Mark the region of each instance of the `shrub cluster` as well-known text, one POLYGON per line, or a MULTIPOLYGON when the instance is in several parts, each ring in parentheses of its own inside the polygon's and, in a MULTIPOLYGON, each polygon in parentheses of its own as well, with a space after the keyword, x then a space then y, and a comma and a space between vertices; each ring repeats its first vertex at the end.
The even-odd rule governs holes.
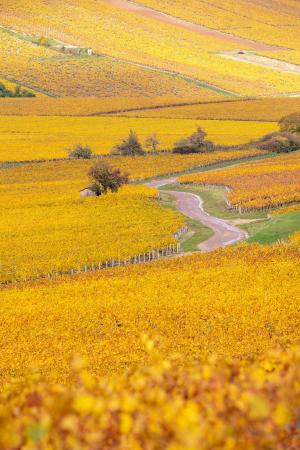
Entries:
POLYGON ((90 147, 88 146, 84 146, 80 144, 79 144, 77 145, 76 145, 72 148, 67 150, 69 157, 77 159, 90 159, 93 157, 93 153, 90 147))
POLYGON ((281 132, 275 132, 267 135, 255 142, 255 147, 262 150, 278 153, 286 153, 300 149, 300 138, 296 133, 292 133, 288 131, 283 131, 281 132))
POLYGON ((205 139, 207 135, 203 130, 199 127, 196 132, 194 132, 190 137, 184 138, 180 140, 174 144, 173 153, 179 153, 183 154, 194 153, 205 153, 214 150, 214 146, 212 142, 205 139))

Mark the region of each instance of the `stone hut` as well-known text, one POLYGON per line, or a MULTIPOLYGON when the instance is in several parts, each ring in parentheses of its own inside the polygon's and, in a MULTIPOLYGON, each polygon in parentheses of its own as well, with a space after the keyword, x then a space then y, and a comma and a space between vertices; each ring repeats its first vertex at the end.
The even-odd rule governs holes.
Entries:
POLYGON ((66 45, 63 47, 63 51, 66 53, 76 55, 85 55, 92 56, 93 54, 93 52, 91 48, 87 48, 70 45, 66 45))
POLYGON ((51 45, 52 49, 57 51, 76 56, 93 56, 93 52, 92 48, 80 47, 79 46, 60 43, 61 44, 51 45))
POLYGON ((98 196, 96 192, 92 189, 92 186, 91 188, 90 186, 85 188, 80 191, 80 197, 84 198, 87 197, 96 197, 98 196))

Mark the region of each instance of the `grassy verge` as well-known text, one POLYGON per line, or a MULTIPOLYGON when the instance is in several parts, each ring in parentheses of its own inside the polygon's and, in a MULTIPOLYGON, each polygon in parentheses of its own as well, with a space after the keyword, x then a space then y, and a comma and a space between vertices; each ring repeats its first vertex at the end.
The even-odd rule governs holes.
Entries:
POLYGON ((292 212, 272 217, 268 222, 260 225, 252 230, 250 238, 247 241, 251 243, 256 242, 264 244, 267 244, 275 242, 280 239, 286 238, 295 232, 300 230, 300 211, 292 212))
POLYGON ((188 184, 170 184, 172 185, 167 185, 160 188, 162 190, 167 190, 182 191, 192 193, 200 196, 203 202, 203 207, 206 212, 213 216, 218 217, 222 219, 229 220, 241 220, 243 219, 250 220, 267 219, 267 216, 265 212, 242 213, 242 214, 228 209, 225 200, 225 189, 220 187, 221 188, 209 188, 205 186, 188 184))
POLYGON ((263 244, 267 244, 275 242, 280 239, 284 239, 295 232, 300 230, 300 211, 291 212, 286 214, 275 216, 269 219, 266 212, 240 213, 228 209, 225 202, 225 190, 222 188, 210 188, 198 185, 185 185, 174 184, 161 187, 160 189, 181 191, 193 193, 200 196, 203 201, 203 206, 205 211, 214 216, 225 220, 236 221, 250 220, 252 222, 246 223, 235 223, 235 225, 247 231, 250 237, 246 241, 253 244, 255 242, 263 244))
MULTIPOLYGON (((205 241, 213 235, 213 231, 209 228, 205 226, 198 221, 185 216, 185 222, 189 228, 189 232, 184 235, 181 240, 181 246, 184 252, 198 251, 198 246, 201 242, 205 241)), ((176 202, 175 198, 171 195, 163 192, 161 192, 159 201, 162 206, 173 210, 179 213, 176 207, 176 202)))

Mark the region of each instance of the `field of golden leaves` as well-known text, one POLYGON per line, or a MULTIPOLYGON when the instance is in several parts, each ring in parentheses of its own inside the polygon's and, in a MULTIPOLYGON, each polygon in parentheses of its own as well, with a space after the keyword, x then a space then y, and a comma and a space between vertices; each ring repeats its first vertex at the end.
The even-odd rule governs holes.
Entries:
POLYGON ((227 186, 232 189, 228 195, 228 199, 233 207, 240 207, 247 210, 255 210, 263 208, 277 208, 281 206, 300 201, 300 155, 298 151, 287 155, 282 155, 271 160, 245 164, 209 173, 202 173, 185 175, 180 178, 181 183, 190 183, 227 186))
POLYGON ((257 0, 250 3, 242 0, 227 0, 225 8, 223 0, 216 0, 203 3, 196 0, 191 0, 188 5, 184 5, 180 0, 176 0, 164 2, 157 0, 143 0, 142 3, 153 8, 185 19, 191 22, 201 24, 213 29, 217 29, 226 33, 255 41, 286 48, 286 49, 300 49, 300 41, 297 30, 300 25, 300 11, 294 1, 279 0, 274 3, 271 8, 264 2, 257 0))
MULTIPOLYGON (((117 194, 110 194, 102 198, 79 199, 79 191, 88 185, 87 173, 93 162, 89 160, 67 160, 63 161, 26 165, 0 171, 1 208, 4 212, 0 224, 2 233, 0 241, 1 255, 1 274, 0 278, 1 282, 38 277, 50 273, 64 272, 73 269, 84 269, 85 265, 98 265, 112 259, 123 259, 152 250, 164 247, 175 242, 173 235, 183 224, 182 217, 162 208, 151 199, 157 196, 156 190, 140 186, 126 186, 117 194), (14 228, 14 233, 9 232, 14 228)), ((187 155, 151 155, 144 157, 116 157, 109 161, 135 179, 165 174, 212 163, 260 154, 260 151, 246 150, 245 151, 215 152, 209 154, 187 155)))
MULTIPOLYGON (((12 99, 6 98, 0 98, 0 116, 6 116, 10 115, 17 116, 85 116, 115 112, 134 109, 135 110, 146 108, 152 108, 169 105, 188 104, 198 102, 202 102, 226 100, 226 98, 211 91, 203 89, 199 91, 198 95, 193 97, 160 96, 142 97, 69 97, 53 98, 40 95, 36 98, 16 98, 12 99)), ((5 85, 9 88, 10 84, 5 81, 5 85)))
POLYGON ((4 195, 1 205, 3 212, 3 220, 1 220, 1 271, 0 282, 33 278, 52 273, 66 272, 71 269, 84 270, 86 265, 98 265, 112 259, 123 259, 148 251, 164 247, 175 242, 173 236, 183 223, 183 219, 171 211, 162 209, 153 199, 157 195, 156 190, 140 186, 126 186, 116 194, 109 194, 103 197, 83 199, 79 198, 79 190, 86 186, 79 181, 62 181, 35 183, 18 183, 9 185, 9 192, 4 193, 8 186, 1 185, 1 190, 4 195))
POLYGON ((175 141, 194 132, 198 126, 203 127, 208 134, 209 139, 213 140, 216 144, 232 145, 245 143, 271 132, 277 130, 277 125, 271 122, 203 121, 196 121, 185 119, 159 119, 111 117, 64 117, 0 116, 0 161, 19 161, 60 158, 68 157, 66 149, 78 144, 89 145, 96 154, 106 154, 133 130, 137 133, 143 144, 146 137, 155 132, 160 142, 159 149, 171 149, 175 141))
MULTIPOLYGON (((210 153, 187 154, 185 155, 168 153, 156 154, 147 154, 143 157, 137 156, 129 157, 116 156, 109 158, 108 162, 115 167, 119 168, 124 172, 128 173, 131 180, 138 180, 175 173, 212 164, 260 156, 264 155, 264 151, 253 149, 247 150, 235 150, 217 151, 210 153)), ((58 161, 50 161, 38 164, 34 163, 14 167, 9 170, 0 170, 0 183, 3 185, 41 182, 75 180, 84 184, 88 182, 87 177, 87 173, 94 160, 87 160, 67 159, 58 161)))
POLYGON ((299 295, 299 267, 296 263, 299 257, 299 247, 296 243, 282 246, 245 245, 204 255, 196 254, 186 257, 154 263, 106 270, 98 273, 63 278, 52 281, 34 282, 4 289, 0 309, 2 320, 0 335, 2 349, 0 359, 2 380, 7 380, 15 374, 22 375, 36 370, 46 375, 48 379, 59 381, 70 380, 69 361, 75 352, 86 358, 89 369, 96 374, 113 374, 141 363, 143 359, 142 347, 139 337, 141 332, 163 338, 166 352, 181 352, 184 356, 187 364, 198 359, 206 360, 213 353, 224 359, 233 357, 244 362, 254 360, 275 347, 286 348, 299 343, 299 319, 297 299, 299 295))
MULTIPOLYGON (((1 60, 2 66, 1 71, 14 78, 26 77, 27 81, 31 79, 41 88, 60 95, 94 95, 125 95, 130 91, 137 95, 148 91, 148 95, 167 94, 189 95, 198 87, 181 79, 173 79, 174 85, 166 73, 150 72, 149 67, 190 77, 242 96, 257 95, 268 95, 295 92, 299 90, 299 75, 292 73, 287 73, 223 58, 217 52, 247 50, 251 49, 247 43, 233 43, 224 38, 199 34, 176 26, 131 13, 104 0, 95 2, 83 0, 79 2, 69 1, 68 5, 58 0, 55 9, 41 0, 35 1, 34 5, 24 0, 19 0, 17 8, 14 0, 7 0, 2 6, 0 13, 0 21, 6 26, 37 36, 43 35, 70 44, 92 48, 100 57, 92 57, 87 59, 62 57, 50 49, 41 49, 27 41, 23 42, 7 33, 4 41, 10 40, 9 53, 5 44, 1 50, 6 56, 1 60), (128 61, 148 67, 143 68, 128 64, 128 61), (34 54, 35 58, 30 59, 29 55, 34 54), (51 16, 51 29, 48 21, 51 16), (108 59, 107 55, 118 60, 108 59), (15 65, 17 57, 20 62, 15 65), (22 45, 23 51, 18 51, 22 45)), ((205 8, 196 1, 188 9, 188 15, 192 14, 192 22, 198 20, 203 24, 213 28, 223 27, 223 31, 265 43, 274 44, 294 49, 299 49, 299 37, 296 31, 300 19, 293 14, 267 10, 261 7, 247 4, 247 18, 236 14, 236 8, 231 1, 226 11, 218 5, 205 4, 205 8), (272 15, 267 22, 256 21, 250 14, 272 15), (206 8, 214 10, 214 15, 207 14, 206 8), (250 27, 240 26, 246 21, 251 23, 250 27), (282 27, 273 26, 276 21, 283 23, 282 27), (214 17, 213 25, 208 23, 210 17, 214 17), (286 34, 287 22, 292 25, 286 34), (203 7, 206 11, 203 19, 203 7)), ((176 18, 183 13, 179 1, 174 6, 180 10, 175 12, 176 18)), ((162 8, 161 1, 158 9, 162 8)))
POLYGON ((149 110, 127 112, 121 114, 127 117, 175 118, 201 120, 205 119, 212 120, 222 120, 271 121, 278 122, 281 118, 294 112, 298 112, 300 108, 300 97, 282 98, 249 99, 243 100, 217 101, 206 104, 199 104, 183 106, 167 107, 149 110))
MULTIPOLYGON (((300 98, 281 98, 299 92, 299 75, 223 58, 221 52, 255 51, 265 56, 300 64, 300 9, 294 0, 275 0, 271 7, 261 0, 189 0, 140 0, 140 4, 173 16, 173 22, 161 20, 153 15, 131 13, 112 0, 74 0, 49 2, 42 0, 0 0, 0 82, 11 88, 19 84, 36 92, 37 99, 0 99, 0 209, 0 291, 0 450, 299 450, 300 292, 300 232, 281 243, 266 245, 244 243, 205 254, 199 252, 149 263, 123 266, 87 273, 89 268, 112 259, 119 260, 176 243, 174 233, 185 224, 184 216, 157 203, 157 190, 136 183, 123 186, 117 193, 83 199, 78 192, 90 183, 86 174, 95 160, 67 160, 67 149, 77 144, 89 145, 96 154, 105 155, 134 129, 143 145, 147 136, 156 133, 162 150, 170 150, 176 141, 202 127, 216 144, 230 145, 243 144, 279 129, 276 122, 284 115, 300 110, 300 98), (92 48, 93 56, 69 54, 53 49, 58 42, 92 48), (193 32, 188 26, 204 25, 208 30, 193 32), (180 18, 188 21, 185 27, 174 22, 180 18), (36 45, 42 35, 48 45, 36 45), (10 165, 19 161, 33 161, 29 164, 10 165), (40 163, 35 160, 62 159, 40 163)), ((273 215, 298 211, 300 202, 300 152, 295 152, 260 161, 253 161, 209 172, 187 173, 179 179, 184 183, 228 186, 228 207, 244 210, 270 209, 273 215)), ((200 167, 265 154, 255 149, 182 155, 167 153, 137 157, 103 158, 128 174, 131 181, 183 172, 200 167)))
POLYGON ((273 352, 245 367, 243 363, 233 360, 220 364, 220 359, 212 357, 204 364, 197 362, 191 367, 184 365, 184 357, 177 354, 164 358, 157 349, 154 341, 143 335, 141 340, 147 365, 134 369, 112 378, 97 378, 86 369, 83 359, 75 358, 72 362, 73 377, 78 380, 76 388, 69 390, 67 386, 49 384, 37 375, 28 377, 23 381, 8 385, 0 397, 0 401, 6 405, 1 417, 2 431, 0 437, 0 443, 4 448, 41 447, 54 448, 58 450, 73 449, 120 448, 124 449, 161 448, 162 441, 167 448, 215 450, 234 449, 256 450, 296 448, 300 445, 297 429, 300 360, 299 349, 273 352))

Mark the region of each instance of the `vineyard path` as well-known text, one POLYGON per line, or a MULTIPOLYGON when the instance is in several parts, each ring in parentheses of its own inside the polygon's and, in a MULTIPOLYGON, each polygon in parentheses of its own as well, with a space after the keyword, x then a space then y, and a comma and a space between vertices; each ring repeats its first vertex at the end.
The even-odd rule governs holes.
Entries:
MULTIPOLYGON (((197 195, 181 191, 172 191, 164 190, 163 192, 170 194, 176 198, 176 206, 179 211, 186 216, 199 221, 206 226, 212 229, 214 233, 209 239, 199 244, 198 249, 207 252, 222 248, 247 238, 247 233, 239 228, 219 218, 212 216, 205 211, 203 207, 203 200, 197 195)), ((158 188, 170 184, 176 183, 176 178, 167 178, 169 179, 155 180, 147 183, 148 186, 158 188)))

